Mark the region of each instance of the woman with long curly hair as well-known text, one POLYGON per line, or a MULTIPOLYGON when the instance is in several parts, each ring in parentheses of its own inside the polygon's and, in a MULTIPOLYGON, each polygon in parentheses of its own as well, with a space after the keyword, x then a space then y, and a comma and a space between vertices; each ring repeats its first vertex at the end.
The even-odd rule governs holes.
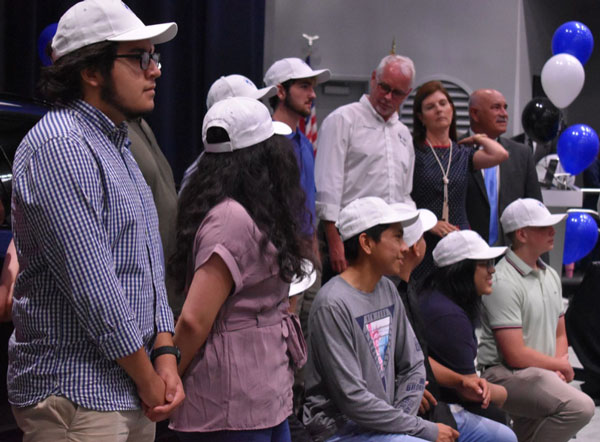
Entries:
POLYGON ((302 260, 311 256, 310 238, 301 237, 301 221, 305 216, 304 194, 300 186, 298 166, 291 146, 283 134, 291 132, 289 127, 273 121, 264 105, 255 99, 236 97, 218 102, 206 113, 203 126, 205 153, 180 196, 177 226, 177 250, 170 262, 170 271, 180 276, 186 299, 176 327, 174 340, 181 353, 180 371, 187 397, 184 403, 171 418, 171 428, 177 431, 181 440, 208 441, 289 441, 289 433, 286 419, 292 412, 293 366, 304 364, 306 348, 297 323, 287 312, 289 283, 295 275, 303 275, 302 260))

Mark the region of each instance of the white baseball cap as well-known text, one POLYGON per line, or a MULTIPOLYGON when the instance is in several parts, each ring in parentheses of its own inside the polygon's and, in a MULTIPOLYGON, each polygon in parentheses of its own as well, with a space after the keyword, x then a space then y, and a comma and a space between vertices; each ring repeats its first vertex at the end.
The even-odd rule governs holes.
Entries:
POLYGON ((307 275, 301 278, 295 276, 290 285, 288 296, 292 297, 299 294, 303 292, 313 285, 316 279, 317 275, 316 271, 312 262, 306 259, 302 259, 302 267, 306 274, 307 275))
POLYGON ((440 240, 434 249, 432 254, 434 262, 437 267, 444 267, 461 261, 466 259, 477 260, 486 260, 495 258, 505 253, 508 247, 490 247, 487 243, 477 232, 470 230, 460 230, 451 232, 440 240))
POLYGON ((90 44, 106 41, 118 42, 129 41, 149 40, 154 44, 164 43, 174 38, 177 33, 177 24, 173 22, 146 26, 131 10, 128 6, 119 0, 84 0, 74 5, 63 14, 59 21, 56 33, 52 41, 53 59, 56 60, 65 55, 90 44))
POLYGON ((551 214, 544 204, 536 199, 528 198, 521 198, 514 201, 506 207, 500 218, 503 229, 505 233, 509 233, 525 227, 542 227, 555 225, 562 221, 567 215, 566 213, 562 214, 551 214))
POLYGON ((353 201, 341 210, 336 225, 343 241, 348 239, 367 230, 372 227, 383 224, 391 224, 401 222, 403 225, 413 223, 419 215, 416 209, 412 208, 408 209, 394 209, 382 199, 378 197, 363 197, 353 201))
POLYGON ((226 76, 222 76, 212 84, 208 92, 206 104, 208 109, 215 103, 229 97, 241 96, 256 99, 268 98, 275 95, 277 91, 276 86, 269 86, 264 88, 258 89, 252 81, 243 75, 233 74, 226 76))
POLYGON ((266 72, 264 78, 264 83, 268 86, 275 86, 289 80, 296 79, 311 78, 315 77, 317 84, 328 81, 331 75, 328 69, 313 70, 308 64, 299 58, 285 58, 275 62, 266 72))
MULTIPOLYGON (((416 209, 418 213, 417 219, 412 223, 404 226, 404 231, 403 238, 408 247, 410 247, 416 243, 423 235, 427 231, 434 227, 438 220, 434 213, 427 209, 416 209)), ((411 205, 404 203, 394 203, 390 206, 397 210, 416 210, 411 205)))
POLYGON ((229 97, 214 104, 207 112, 203 121, 202 136, 206 152, 219 153, 230 152, 257 144, 269 138, 275 134, 282 135, 288 135, 292 133, 292 129, 284 123, 273 121, 267 107, 256 99, 245 97, 229 97), (222 127, 227 133, 231 141, 219 143, 207 143, 207 130, 212 127, 222 127))

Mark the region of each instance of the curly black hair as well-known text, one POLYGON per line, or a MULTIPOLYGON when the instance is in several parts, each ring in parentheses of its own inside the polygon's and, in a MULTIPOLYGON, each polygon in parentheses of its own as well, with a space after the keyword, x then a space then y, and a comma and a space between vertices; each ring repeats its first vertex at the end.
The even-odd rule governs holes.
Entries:
POLYGON ((197 229, 211 209, 227 198, 231 198, 243 206, 265 236, 261 246, 265 251, 270 241, 278 251, 277 259, 280 278, 289 283, 295 275, 306 275, 301 266, 302 258, 313 259, 311 243, 312 237, 301 233, 303 221, 311 218, 306 209, 304 192, 300 186, 299 170, 291 142, 282 136, 276 135, 256 145, 228 153, 216 153, 204 152, 197 169, 190 177, 188 184, 182 189, 178 204, 176 250, 169 262, 169 270, 179 283, 179 290, 184 291, 186 282, 181 276, 187 273, 197 229))
POLYGON ((481 296, 477 294, 474 279, 475 270, 477 265, 477 261, 466 259, 444 267, 439 268, 430 275, 423 284, 423 290, 419 293, 424 293, 428 291, 438 291, 442 293, 459 306, 465 311, 472 324, 476 326, 479 322, 481 307, 481 296))
POLYGON ((39 92, 50 102, 63 103, 83 97, 83 93, 81 81, 81 71, 85 69, 93 69, 101 73, 105 78, 109 78, 117 51, 118 43, 112 42, 99 42, 81 48, 62 56, 51 65, 42 68, 40 80, 37 87, 39 92))

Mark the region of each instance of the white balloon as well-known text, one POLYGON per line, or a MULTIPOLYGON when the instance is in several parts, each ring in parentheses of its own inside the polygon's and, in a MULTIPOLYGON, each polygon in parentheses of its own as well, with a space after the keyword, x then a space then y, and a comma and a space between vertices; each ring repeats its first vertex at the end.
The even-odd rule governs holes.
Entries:
POLYGON ((543 68, 541 74, 541 80, 543 89, 550 100, 557 108, 565 108, 571 104, 580 93, 584 84, 585 76, 584 68, 577 58, 567 53, 560 53, 548 59, 543 68))

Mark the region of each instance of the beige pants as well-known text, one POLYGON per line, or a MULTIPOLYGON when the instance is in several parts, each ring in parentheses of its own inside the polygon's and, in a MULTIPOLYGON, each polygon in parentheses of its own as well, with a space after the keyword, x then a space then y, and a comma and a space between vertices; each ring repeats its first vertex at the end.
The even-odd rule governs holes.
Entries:
POLYGON ((64 397, 50 396, 36 405, 22 408, 12 407, 16 422, 24 434, 23 442, 61 441, 78 442, 123 442, 127 441, 152 442, 155 438, 155 424, 144 415, 142 410, 104 412, 87 409, 77 405, 64 397))
POLYGON ((595 413, 595 405, 591 398, 584 393, 561 380, 554 372, 536 367, 514 370, 498 365, 485 370, 482 377, 491 382, 502 385, 506 388, 508 396, 503 409, 509 413, 514 422, 513 429, 520 442, 561 442, 568 441, 583 427, 588 423, 595 413))

